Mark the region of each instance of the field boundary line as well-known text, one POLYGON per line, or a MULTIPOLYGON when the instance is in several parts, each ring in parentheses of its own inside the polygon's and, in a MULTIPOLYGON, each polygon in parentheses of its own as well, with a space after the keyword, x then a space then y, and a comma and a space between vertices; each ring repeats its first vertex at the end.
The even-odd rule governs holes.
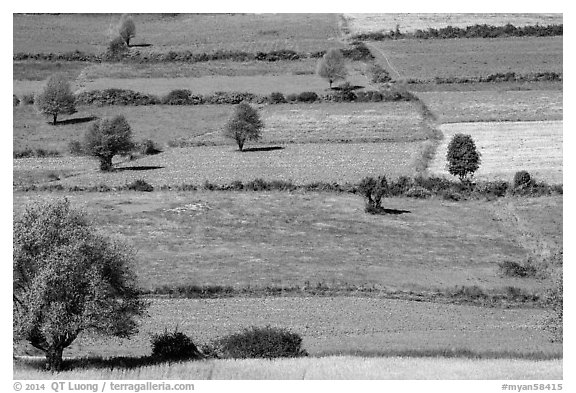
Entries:
POLYGON ((381 50, 377 48, 371 44, 366 44, 369 48, 374 49, 374 50, 382 55, 386 61, 390 69, 394 71, 398 76, 400 78, 402 78, 402 76, 394 67, 389 60, 385 53, 381 50))

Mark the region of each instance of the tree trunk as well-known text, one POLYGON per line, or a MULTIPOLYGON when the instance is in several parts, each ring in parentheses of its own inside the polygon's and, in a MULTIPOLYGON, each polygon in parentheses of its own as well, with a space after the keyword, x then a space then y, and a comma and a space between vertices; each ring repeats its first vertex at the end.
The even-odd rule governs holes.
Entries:
POLYGON ((237 142, 238 146, 240 151, 243 151, 244 140, 238 139, 237 142))
POLYGON ((53 114, 53 125, 56 125, 57 121, 57 114, 53 114))
POLYGON ((46 369, 50 371, 61 371, 63 366, 63 348, 59 347, 55 348, 50 348, 46 353, 47 364, 46 365, 46 369))
POLYGON ((103 171, 110 171, 112 168, 112 157, 100 157, 100 170, 103 171))
POLYGON ((329 80, 330 90, 332 88, 332 84, 333 82, 330 78, 329 80))
POLYGON ((129 36, 126 40, 127 47, 130 47, 130 38, 129 36))

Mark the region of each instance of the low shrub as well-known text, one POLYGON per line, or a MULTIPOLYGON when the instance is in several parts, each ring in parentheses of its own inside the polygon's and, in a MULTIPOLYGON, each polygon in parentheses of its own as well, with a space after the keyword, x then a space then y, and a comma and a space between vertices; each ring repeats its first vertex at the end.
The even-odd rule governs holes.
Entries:
POLYGON ((380 65, 378 64, 374 64, 370 69, 371 77, 370 79, 372 83, 387 83, 391 81, 392 79, 390 76, 389 72, 380 65))
POLYGON ((255 94, 246 92, 216 92, 212 94, 204 97, 204 103, 209 104, 228 104, 235 105, 239 104, 243 102, 256 102, 258 97, 255 94))
POLYGON ((154 95, 142 93, 123 89, 112 88, 108 89, 83 92, 76 96, 76 105, 98 105, 102 106, 109 105, 155 105, 160 103, 160 99, 154 95))
POLYGON ((494 180, 496 181, 482 182, 475 185, 474 192, 480 195, 491 197, 489 196, 497 197, 501 197, 505 196, 507 192, 509 187, 509 183, 505 181, 501 180, 494 180))
POLYGON ((269 359, 287 357, 296 357, 307 356, 307 352, 302 347, 302 338, 297 334, 286 329, 268 326, 262 328, 254 327, 247 329, 240 333, 233 334, 214 341, 211 345, 206 348, 207 352, 218 358, 233 358, 237 359, 250 358, 264 358, 269 359))
POLYGON ((27 105, 33 105, 35 101, 35 97, 33 93, 29 93, 22 95, 22 101, 21 99, 22 104, 27 105))
POLYGON ((346 82, 339 86, 337 91, 333 93, 333 100, 337 102, 350 102, 355 101, 357 96, 355 92, 355 87, 348 82, 346 82))
POLYGON ((301 58, 301 55, 292 50, 284 49, 282 50, 277 50, 266 53, 262 52, 257 52, 255 56, 255 60, 274 62, 272 61, 289 60, 297 60, 301 58))
POLYGON ((139 143, 138 146, 138 150, 141 154, 146 155, 154 155, 158 154, 162 152, 157 146, 151 139, 145 139, 139 143))
POLYGON ((356 96, 355 101, 360 102, 381 102, 383 99, 383 94, 377 91, 360 91, 355 93, 356 96))
POLYGON ((350 59, 354 61, 369 61, 374 59, 374 57, 368 48, 363 42, 359 41, 355 41, 351 43, 352 48, 347 48, 341 49, 342 55, 346 58, 350 59))
POLYGON ((40 158, 49 157, 60 157, 61 155, 61 153, 59 151, 55 150, 49 150, 41 148, 39 148, 35 150, 35 156, 40 158))
POLYGON ((154 189, 154 187, 145 181, 141 179, 138 179, 126 185, 126 189, 135 191, 146 192, 152 192, 154 189))
POLYGON ((173 90, 161 99, 161 103, 165 105, 194 105, 203 103, 202 97, 197 96, 193 97, 191 91, 187 89, 177 89, 173 90))
POLYGON ((523 278, 528 277, 535 277, 538 273, 536 268, 529 259, 526 264, 521 264, 515 261, 506 260, 497 264, 501 273, 505 276, 510 277, 519 277, 523 278))
POLYGON ((27 158, 36 157, 40 158, 49 157, 60 157, 61 153, 56 150, 49 150, 41 148, 34 150, 27 148, 23 150, 13 150, 13 159, 27 158))
POLYGON ((552 285, 546 293, 545 301, 549 311, 549 317, 544 322, 544 329, 551 334, 551 341, 556 342, 563 342, 563 275, 562 266, 561 266, 555 270, 552 275, 552 285))
POLYGON ((84 148, 81 142, 77 140, 73 140, 68 143, 68 152, 73 155, 76 156, 81 156, 86 155, 84 148))
POLYGON ((308 102, 308 103, 317 101, 319 97, 318 96, 315 92, 302 92, 297 96, 297 100, 300 102, 308 102))
POLYGON ((13 153, 13 158, 16 159, 25 158, 34 157, 34 152, 32 149, 28 148, 27 148, 23 150, 14 150, 13 153))
POLYGON ((279 92, 274 92, 272 93, 271 93, 268 99, 269 103, 274 104, 286 103, 287 101, 283 94, 279 92))
POLYGON ((178 361, 204 358, 203 354, 199 351, 197 347, 193 342, 191 338, 176 329, 172 333, 166 330, 161 334, 154 334, 151 339, 152 354, 151 356, 159 360, 178 361))
POLYGON ((405 196, 412 198, 423 199, 429 198, 433 195, 432 194, 428 189, 416 185, 412 187, 405 193, 405 196))
POLYGON ((298 95, 293 93, 289 94, 287 94, 286 97, 285 96, 287 102, 297 102, 298 100, 298 95))
POLYGON ((123 59, 129 51, 129 49, 124 39, 118 36, 112 39, 109 43, 106 51, 103 56, 103 60, 108 61, 119 61, 123 59))
POLYGON ((14 93, 13 96, 13 107, 15 107, 19 105, 20 104, 20 100, 14 93))
POLYGON ((516 188, 522 188, 529 187, 533 182, 533 181, 530 175, 527 171, 523 170, 516 172, 513 179, 513 187, 516 188))

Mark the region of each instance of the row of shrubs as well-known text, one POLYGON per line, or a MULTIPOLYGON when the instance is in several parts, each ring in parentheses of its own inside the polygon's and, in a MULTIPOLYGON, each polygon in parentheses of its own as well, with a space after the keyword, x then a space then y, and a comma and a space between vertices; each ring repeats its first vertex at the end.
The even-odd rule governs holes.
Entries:
MULTIPOLYGON (((544 81, 559 82, 563 81, 563 73, 553 72, 540 72, 524 74, 518 74, 514 72, 507 72, 505 73, 495 73, 487 76, 467 77, 449 77, 445 78, 439 77, 435 77, 433 81, 437 84, 474 83, 487 83, 510 82, 539 82, 544 81)), ((409 83, 423 83, 423 81, 416 80, 406 81, 409 83)))
MULTIPOLYGON (((440 197, 447 200, 461 200, 485 198, 493 198, 509 196, 530 196, 563 195, 563 185, 559 184, 553 185, 535 181, 527 171, 520 171, 515 175, 513 183, 502 180, 475 182, 465 182, 455 181, 442 177, 428 176, 430 177, 419 176, 412 178, 401 176, 395 180, 387 181, 385 189, 382 193, 381 197, 408 197, 420 199, 435 197, 440 197)), ((308 191, 347 192, 361 195, 360 189, 362 184, 369 183, 372 178, 367 177, 357 184, 347 183, 343 184, 324 182, 313 182, 302 185, 298 185, 288 180, 273 180, 269 181, 260 179, 244 182, 236 181, 226 184, 218 184, 207 181, 200 186, 192 184, 172 185, 162 185, 157 188, 162 191, 195 191, 199 189, 214 191, 308 191)), ((153 191, 154 187, 143 180, 136 180, 128 185, 112 187, 104 184, 92 186, 73 186, 65 187, 60 184, 44 185, 32 185, 20 187, 19 191, 72 191, 104 192, 130 190, 153 191)))
POLYGON ((51 150, 40 148, 34 150, 30 148, 27 148, 23 150, 13 150, 13 159, 27 158, 38 157, 36 158, 53 157, 60 157, 61 153, 56 150, 51 150))
MULTIPOLYGON (((242 51, 218 50, 211 53, 194 53, 188 50, 182 51, 171 51, 164 53, 157 53, 143 52, 122 47, 118 48, 113 47, 103 54, 89 54, 77 50, 63 53, 28 53, 20 52, 13 55, 13 61, 37 60, 42 61, 65 61, 88 62, 119 61, 143 63, 183 62, 190 63, 225 60, 242 62, 249 61, 265 61, 269 62, 280 61, 292 61, 309 58, 321 58, 326 52, 322 51, 310 53, 300 53, 286 49, 253 53, 242 51)), ((352 47, 342 49, 342 53, 345 57, 355 61, 373 59, 372 54, 363 42, 353 42, 352 47)))
POLYGON ((498 26, 483 24, 477 24, 463 28, 451 26, 436 29, 431 27, 425 30, 418 29, 411 33, 401 33, 398 27, 394 30, 387 32, 382 31, 378 32, 361 33, 353 36, 353 39, 360 40, 370 40, 379 41, 391 39, 413 38, 416 39, 440 39, 463 38, 492 38, 501 37, 548 36, 563 36, 563 25, 539 25, 539 24, 520 27, 517 27, 509 23, 502 26, 498 26))
POLYGON ((258 95, 246 92, 218 92, 202 95, 193 93, 187 89, 180 89, 174 90, 162 97, 130 90, 116 88, 83 92, 76 96, 76 105, 97 105, 101 106, 112 105, 186 105, 225 104, 234 105, 244 102, 260 104, 269 103, 267 104, 330 102, 370 102, 393 101, 407 101, 416 100, 415 96, 404 88, 392 85, 388 87, 377 91, 363 91, 357 92, 346 88, 327 94, 319 94, 315 92, 304 92, 297 94, 289 94, 285 95, 279 92, 274 92, 269 95, 258 95))
POLYGON ((300 335, 284 328, 268 326, 264 327, 252 327, 236 333, 219 338, 203 345, 199 348, 195 345, 190 337, 176 329, 172 332, 165 331, 164 333, 153 335, 151 339, 152 353, 152 359, 163 361, 176 361, 193 360, 207 358, 233 359, 262 358, 268 359, 290 357, 300 357, 309 355, 302 347, 302 339, 300 335))

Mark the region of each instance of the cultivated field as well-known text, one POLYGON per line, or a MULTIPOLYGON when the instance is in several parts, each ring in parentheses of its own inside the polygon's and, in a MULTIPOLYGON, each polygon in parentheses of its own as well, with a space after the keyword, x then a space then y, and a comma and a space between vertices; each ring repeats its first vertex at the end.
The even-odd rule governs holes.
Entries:
MULTIPOLYGON (((347 194, 267 192, 172 192, 145 193, 75 193, 67 196, 74 206, 86 208, 98 226, 106 232, 121 235, 139 251, 136 269, 141 284, 148 289, 164 285, 231 285, 237 287, 298 286, 308 283, 367 285, 403 290, 418 289, 451 288, 458 285, 477 285, 487 289, 500 289, 509 285, 539 291, 544 282, 538 280, 504 277, 499 274, 498 263, 507 260, 523 263, 531 251, 520 246, 521 234, 505 223, 510 219, 518 226, 517 220, 537 234, 542 220, 548 222, 547 231, 541 236, 548 238, 562 233, 562 197, 542 198, 538 206, 547 215, 536 221, 529 215, 524 218, 514 218, 505 214, 510 209, 483 202, 454 202, 400 198, 385 200, 384 206, 405 213, 383 217, 363 214, 363 200, 358 196, 347 194)), ((20 212, 25 204, 64 196, 59 193, 15 193, 14 212, 20 212)))
POLYGON ((539 90, 517 91, 504 90, 498 91, 487 91, 453 91, 417 92, 418 97, 425 102, 432 112, 436 114, 440 123, 484 122, 563 120, 563 92, 559 90, 539 90))
MULTIPOLYGON (((303 337, 303 347, 313 356, 345 355, 368 356, 424 356, 435 352, 448 354, 469 351, 481 357, 493 358, 504 357, 548 358, 562 355, 562 345, 550 343, 540 326, 546 314, 543 310, 491 308, 398 300, 351 297, 288 297, 284 298, 241 298, 197 300, 191 299, 151 299, 150 317, 144 319, 139 334, 128 340, 83 337, 65 352, 65 356, 141 356, 150 354, 150 338, 152 334, 177 328, 193 338, 196 343, 205 343, 216 338, 243 330, 246 326, 288 326, 303 337)), ((32 347, 28 353, 35 353, 32 347)))
POLYGON ((144 367, 132 370, 119 369, 113 370, 80 370, 50 374, 15 366, 14 379, 58 379, 62 380, 75 379, 90 380, 107 379, 120 380, 124 379, 197 380, 209 379, 222 380, 256 380, 260 379, 287 380, 295 379, 316 380, 326 379, 337 380, 403 379, 407 380, 424 379, 430 380, 439 379, 483 379, 546 380, 563 379, 562 360, 552 360, 538 361, 507 359, 431 359, 410 357, 370 358, 339 356, 338 357, 264 360, 255 359, 245 360, 214 360, 203 362, 175 363, 144 367))
MULTIPOLYGON (((343 46, 339 41, 338 14, 181 14, 175 15, 159 14, 138 14, 133 16, 137 28, 136 37, 131 44, 135 45, 148 44, 152 46, 136 48, 142 51, 163 52, 185 50, 190 50, 196 53, 209 53, 218 50, 232 50, 253 53, 260 51, 265 52, 282 49, 290 49, 299 52, 313 52, 336 46, 343 46)), ((59 53, 77 50, 97 54, 105 51, 109 41, 113 38, 115 28, 120 18, 120 14, 85 14, 35 15, 13 14, 13 51, 31 53, 59 53)))
POLYGON ((516 171, 527 170, 538 180, 550 183, 562 183, 563 165, 562 157, 563 133, 561 120, 541 122, 465 123, 443 124, 441 128, 445 138, 439 148, 435 158, 430 165, 430 172, 440 174, 447 174, 445 158, 448 144, 453 135, 457 133, 469 134, 473 138, 480 153, 482 162, 475 176, 481 179, 490 179, 499 178, 511 181, 516 171))
POLYGON ((418 29, 423 30, 430 28, 440 28, 448 26, 459 27, 465 27, 477 24, 485 24, 497 26, 505 25, 510 22, 516 26, 522 26, 540 24, 540 25, 563 24, 563 14, 538 14, 532 13, 526 14, 486 13, 397 13, 375 14, 350 14, 344 14, 347 25, 350 30, 351 34, 385 31, 386 32, 396 29, 397 24, 402 33, 413 32, 418 29))
MULTIPOLYGON (((486 76, 496 73, 514 72, 518 74, 524 74, 536 72, 563 72, 563 37, 532 37, 481 39, 483 38, 426 40, 393 40, 377 42, 371 42, 369 45, 383 52, 402 78, 410 78, 433 81, 435 77, 463 77, 486 76)), ((399 77, 394 71, 390 70, 392 76, 399 77)), ((390 68, 384 61, 383 66, 390 68)))

